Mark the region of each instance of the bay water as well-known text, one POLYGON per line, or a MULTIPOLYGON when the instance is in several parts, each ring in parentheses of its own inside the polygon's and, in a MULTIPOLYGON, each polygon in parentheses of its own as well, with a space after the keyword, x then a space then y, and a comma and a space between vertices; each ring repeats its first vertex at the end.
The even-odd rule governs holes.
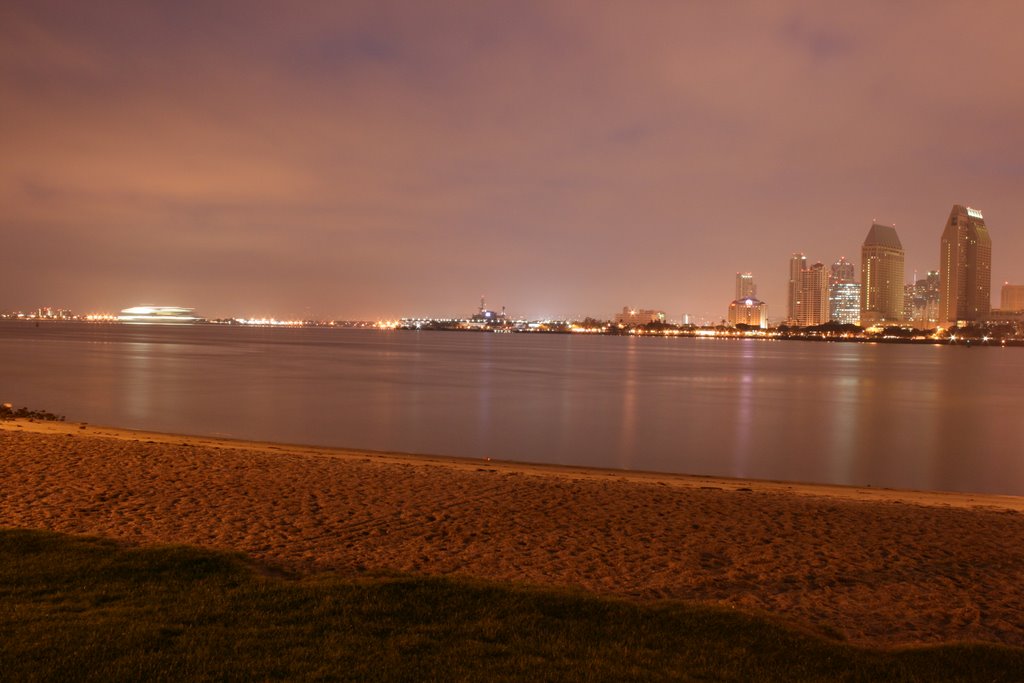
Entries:
POLYGON ((264 328, 206 325, 174 326, 0 321, 0 401, 63 414, 71 421, 156 431, 386 451, 801 482, 1024 495, 1024 348, 777 341, 304 328, 264 328))

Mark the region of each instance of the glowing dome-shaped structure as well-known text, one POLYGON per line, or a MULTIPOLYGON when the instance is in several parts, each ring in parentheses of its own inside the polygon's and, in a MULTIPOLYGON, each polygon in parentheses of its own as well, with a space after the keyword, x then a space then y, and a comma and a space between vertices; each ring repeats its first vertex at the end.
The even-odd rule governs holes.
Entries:
POLYGON ((122 322, 137 323, 154 323, 189 324, 195 322, 200 319, 193 315, 195 309, 169 306, 162 306, 142 305, 122 310, 117 319, 122 322))

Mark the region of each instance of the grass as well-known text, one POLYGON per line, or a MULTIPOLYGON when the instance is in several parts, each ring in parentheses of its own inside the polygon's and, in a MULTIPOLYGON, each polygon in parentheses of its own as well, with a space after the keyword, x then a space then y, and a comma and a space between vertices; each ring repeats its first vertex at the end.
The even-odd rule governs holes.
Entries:
POLYGON ((644 604, 587 595, 471 581, 404 576, 317 576, 298 580, 268 576, 241 556, 182 547, 126 549, 108 541, 23 530, 0 530, 0 676, 4 681, 273 680, 499 681, 503 680, 848 681, 1018 681, 1024 669, 1024 649, 985 645, 960 645, 887 651, 857 648, 760 618, 715 608, 676 603, 644 604))

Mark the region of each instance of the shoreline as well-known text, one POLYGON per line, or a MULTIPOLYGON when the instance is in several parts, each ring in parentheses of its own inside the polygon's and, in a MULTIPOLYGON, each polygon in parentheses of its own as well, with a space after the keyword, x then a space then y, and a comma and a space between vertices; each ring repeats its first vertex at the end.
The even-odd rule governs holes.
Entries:
MULTIPOLYGON (((102 320, 32 319, 0 318, 20 324, 74 324, 101 326, 142 325, 155 325, 162 328, 187 327, 204 327, 262 329, 292 329, 355 330, 381 332, 456 332, 476 334, 507 333, 531 335, 565 335, 613 337, 669 338, 709 339, 731 341, 743 340, 853 343, 952 346, 963 348, 984 347, 998 348, 1013 347, 1024 347, 1024 338, 1016 336, 992 338, 980 337, 968 337, 961 340, 926 336, 897 336, 871 335, 845 336, 838 334, 779 332, 777 328, 766 328, 765 333, 745 334, 738 331, 720 334, 699 334, 694 331, 630 331, 576 332, 561 329, 531 330, 496 328, 460 328, 442 327, 420 328, 383 328, 374 323, 368 325, 353 321, 337 324, 327 321, 317 321, 311 324, 278 324, 224 323, 211 320, 204 320, 191 323, 145 323, 102 320)), ((934 332, 934 328, 925 328, 921 332, 934 332)), ((921 328, 906 328, 896 325, 902 329, 917 330, 921 328)))
POLYGON ((0 421, 0 526, 104 537, 133 546, 179 544, 244 553, 264 566, 300 577, 326 571, 347 574, 378 571, 477 578, 500 582, 578 589, 600 595, 640 601, 682 600, 771 615, 848 643, 887 647, 973 641, 1024 647, 1024 513, 1024 498, 756 481, 336 449, 154 433, 62 422, 0 421))
POLYGON ((501 469, 501 471, 564 477, 666 484, 689 489, 713 486, 726 490, 743 489, 867 502, 900 502, 926 506, 1002 509, 1024 512, 1024 496, 1000 494, 921 490, 775 480, 768 480, 607 468, 429 454, 420 454, 298 444, 148 431, 75 422, 18 419, 0 421, 0 431, 23 431, 29 433, 104 437, 127 441, 149 441, 174 445, 187 445, 248 450, 269 453, 283 452, 348 459, 374 458, 397 463, 414 463, 442 465, 464 470, 475 470, 482 466, 501 469))

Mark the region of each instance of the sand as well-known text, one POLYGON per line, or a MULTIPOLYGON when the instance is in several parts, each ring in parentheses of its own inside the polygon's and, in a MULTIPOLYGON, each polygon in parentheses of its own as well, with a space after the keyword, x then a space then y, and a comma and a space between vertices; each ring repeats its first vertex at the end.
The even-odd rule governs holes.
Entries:
POLYGON ((252 443, 20 420, 0 423, 0 526, 105 536, 131 544, 179 543, 244 552, 263 563, 293 573, 376 570, 479 577, 500 581, 567 587, 641 600, 676 599, 721 605, 772 615, 855 643, 886 647, 939 642, 982 641, 1024 646, 1024 498, 803 485, 571 468, 252 443))

